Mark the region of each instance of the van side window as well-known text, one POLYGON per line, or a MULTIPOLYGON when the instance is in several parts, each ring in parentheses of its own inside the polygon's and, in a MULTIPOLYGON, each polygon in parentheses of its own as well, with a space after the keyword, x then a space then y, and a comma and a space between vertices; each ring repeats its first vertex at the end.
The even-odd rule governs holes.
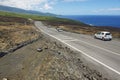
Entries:
POLYGON ((110 35, 110 33, 106 33, 106 35, 110 35))
POLYGON ((100 32, 97 33, 98 35, 102 33, 100 32))

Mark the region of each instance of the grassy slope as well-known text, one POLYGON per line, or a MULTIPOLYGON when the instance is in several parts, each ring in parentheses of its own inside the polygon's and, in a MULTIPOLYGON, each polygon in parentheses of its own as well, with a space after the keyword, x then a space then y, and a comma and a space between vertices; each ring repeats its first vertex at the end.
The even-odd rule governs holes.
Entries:
POLYGON ((18 17, 28 19, 30 18, 34 20, 37 20, 49 22, 56 24, 70 24, 83 25, 87 25, 83 23, 81 23, 81 22, 68 19, 62 18, 53 17, 47 16, 40 16, 36 15, 24 14, 20 14, 16 13, 6 12, 0 11, 0 16, 13 17, 18 17))

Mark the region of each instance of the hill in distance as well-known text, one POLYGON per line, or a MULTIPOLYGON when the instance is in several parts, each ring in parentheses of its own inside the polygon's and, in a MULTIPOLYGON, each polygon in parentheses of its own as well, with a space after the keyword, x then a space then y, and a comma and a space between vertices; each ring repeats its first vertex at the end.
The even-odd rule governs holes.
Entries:
POLYGON ((49 13, 45 13, 37 11, 29 10, 20 9, 20 8, 11 7, 0 5, 0 11, 5 11, 18 13, 29 14, 37 15, 44 16, 57 16, 55 14, 49 13))

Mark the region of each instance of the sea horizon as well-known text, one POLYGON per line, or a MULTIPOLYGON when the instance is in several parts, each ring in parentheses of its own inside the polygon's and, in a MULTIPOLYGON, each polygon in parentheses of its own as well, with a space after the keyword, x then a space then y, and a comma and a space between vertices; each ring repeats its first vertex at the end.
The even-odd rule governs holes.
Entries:
POLYGON ((62 18, 66 18, 79 21, 89 25, 96 26, 98 26, 103 27, 101 26, 106 27, 111 27, 120 28, 120 15, 62 15, 58 17, 62 18))

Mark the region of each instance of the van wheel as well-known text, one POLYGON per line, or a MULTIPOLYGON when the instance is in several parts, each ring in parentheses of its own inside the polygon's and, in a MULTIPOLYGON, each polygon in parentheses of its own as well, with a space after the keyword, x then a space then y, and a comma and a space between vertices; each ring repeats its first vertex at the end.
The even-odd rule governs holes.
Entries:
POLYGON ((95 39, 98 39, 96 38, 98 37, 94 36, 95 39))
POLYGON ((109 39, 110 42, 112 39, 109 39))
POLYGON ((104 37, 102 37, 102 40, 105 41, 104 37))

